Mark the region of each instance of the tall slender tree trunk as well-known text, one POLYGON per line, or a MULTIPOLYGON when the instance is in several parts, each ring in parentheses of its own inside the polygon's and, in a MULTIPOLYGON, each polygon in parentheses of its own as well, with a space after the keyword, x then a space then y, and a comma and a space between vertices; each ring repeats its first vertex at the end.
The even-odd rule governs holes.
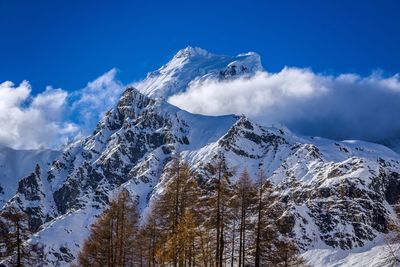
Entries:
POLYGON ((143 267, 143 251, 141 248, 140 253, 140 267, 143 267))
POLYGON ((152 256, 155 257, 152 254, 153 249, 152 244, 152 240, 153 239, 149 240, 148 252, 147 259, 148 266, 151 267, 152 265, 152 256))
MULTIPOLYGON (((119 230, 119 226, 118 219, 116 219, 115 223, 116 227, 115 236, 115 241, 112 243, 115 243, 113 255, 112 266, 115 267, 117 262, 118 253, 118 249, 119 243, 118 244, 119 230)), ((117 216, 118 218, 118 213, 117 216)))
POLYGON ((235 243, 235 235, 236 221, 234 220, 232 231, 231 253, 231 267, 234 267, 234 259, 235 243))
POLYGON ((216 267, 222 267, 219 265, 220 257, 220 242, 221 218, 221 212, 220 208, 221 204, 221 174, 219 169, 218 172, 218 178, 217 197, 217 217, 216 226, 217 230, 216 241, 216 257, 215 261, 216 263, 216 267))
POLYGON ((173 245, 173 266, 176 267, 178 266, 178 261, 177 242, 178 236, 177 229, 179 221, 179 205, 180 185, 180 171, 179 160, 178 158, 177 167, 177 171, 175 195, 175 212, 173 230, 173 237, 176 238, 176 239, 173 245))
POLYGON ((125 266, 125 251, 124 247, 125 239, 124 232, 125 224, 124 226, 125 214, 125 206, 124 204, 121 208, 120 225, 121 223, 119 234, 119 250, 120 250, 118 254, 119 254, 119 266, 125 266))
POLYGON ((16 223, 17 237, 17 267, 22 267, 21 258, 21 243, 20 222, 18 219, 16 223))
POLYGON ((220 239, 219 258, 219 266, 222 267, 223 257, 225 243, 224 245, 224 216, 221 216, 221 228, 220 239))
POLYGON ((260 267, 260 259, 261 249, 260 245, 261 229, 261 222, 262 204, 262 185, 261 185, 259 190, 258 209, 257 227, 256 240, 255 262, 255 267, 260 267))
POLYGON ((203 263, 205 267, 207 267, 208 266, 207 261, 207 255, 205 247, 205 243, 204 240, 203 235, 204 234, 200 233, 200 242, 202 253, 203 263))
POLYGON ((245 247, 246 241, 246 209, 244 209, 243 216, 243 240, 242 251, 243 255, 242 258, 243 262, 242 265, 243 267, 245 266, 246 252, 246 245, 245 247))
POLYGON ((113 225, 114 221, 115 220, 111 219, 109 227, 109 232, 110 236, 108 248, 109 253, 107 261, 108 263, 108 267, 112 267, 113 251, 113 225))
POLYGON ((240 231, 239 242, 239 267, 243 266, 242 265, 242 255, 243 245, 242 247, 243 243, 243 206, 242 204, 241 211, 240 228, 239 233, 240 231))
POLYGON ((151 262, 153 267, 155 266, 155 259, 156 241, 155 230, 153 227, 152 232, 152 243, 151 258, 151 262))
POLYGON ((191 256, 192 258, 192 264, 191 266, 195 267, 196 263, 195 254, 195 239, 193 239, 192 250, 191 256))

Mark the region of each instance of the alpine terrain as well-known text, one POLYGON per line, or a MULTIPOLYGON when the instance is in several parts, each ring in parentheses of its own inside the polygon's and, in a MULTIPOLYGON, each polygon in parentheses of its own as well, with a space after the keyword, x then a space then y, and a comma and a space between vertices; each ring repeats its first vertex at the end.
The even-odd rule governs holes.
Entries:
POLYGON ((68 266, 76 261, 76 256, 89 232, 90 226, 114 196, 124 188, 137 198, 142 215, 146 212, 150 201, 162 192, 167 179, 163 173, 164 168, 170 164, 172 156, 179 152, 192 168, 200 170, 219 155, 224 157, 228 166, 236 170, 233 180, 246 168, 252 178, 262 169, 276 188, 277 200, 283 208, 279 216, 281 230, 288 232, 312 266, 385 266, 379 256, 384 252, 384 236, 388 231, 388 226, 394 215, 393 205, 398 201, 400 194, 400 155, 385 146, 361 141, 337 141, 316 137, 298 136, 286 128, 260 125, 243 115, 208 116, 189 113, 168 103, 166 99, 175 94, 185 92, 191 83, 205 81, 209 79, 234 79, 252 76, 263 69, 259 55, 251 52, 232 57, 215 55, 199 48, 188 47, 179 51, 172 60, 133 86, 127 87, 117 104, 107 112, 90 135, 69 145, 61 151, 17 151, 6 148, 0 148, 0 203, 3 211, 13 207, 29 213, 29 225, 33 232, 30 242, 43 244, 48 266, 68 266))

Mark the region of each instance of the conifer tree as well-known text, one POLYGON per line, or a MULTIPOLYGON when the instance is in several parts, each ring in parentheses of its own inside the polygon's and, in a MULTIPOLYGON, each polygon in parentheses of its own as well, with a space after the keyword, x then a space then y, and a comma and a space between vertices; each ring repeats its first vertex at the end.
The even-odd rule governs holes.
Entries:
POLYGON ((231 218, 230 219, 230 231, 231 229, 230 238, 230 244, 231 242, 230 251, 230 263, 231 267, 237 266, 235 265, 236 259, 237 235, 238 226, 239 225, 240 218, 239 213, 240 215, 240 204, 238 199, 234 194, 230 201, 229 205, 231 218))
POLYGON ((137 260, 140 259, 140 255, 137 255, 140 250, 136 249, 140 246, 136 242, 138 231, 138 227, 139 215, 136 200, 132 200, 131 196, 127 190, 123 190, 115 199, 111 201, 109 206, 91 227, 91 231, 88 237, 83 244, 82 249, 78 256, 78 260, 79 266, 107 266, 109 267, 136 266, 137 260))
POLYGON ((144 223, 140 229, 138 237, 138 242, 142 245, 139 246, 140 252, 139 251, 140 261, 139 259, 140 266, 145 266, 152 267, 156 266, 156 254, 158 250, 158 246, 162 239, 163 233, 158 230, 160 229, 157 225, 156 214, 152 212, 147 215, 144 223))
POLYGON ((394 217, 390 222, 388 225, 388 233, 385 238, 385 252, 383 256, 383 259, 386 264, 390 266, 399 266, 400 264, 400 246, 398 245, 400 242, 400 204, 396 203, 398 204, 393 205, 394 211, 394 217))
POLYGON ((265 258, 268 252, 268 250, 271 246, 272 240, 271 236, 272 236, 270 227, 274 222, 273 215, 270 206, 274 200, 272 195, 273 191, 273 186, 271 182, 267 178, 265 172, 261 170, 258 174, 255 186, 257 190, 257 195, 255 215, 256 215, 255 227, 254 231, 255 231, 254 267, 266 266, 266 260, 265 258))
POLYGON ((152 240, 151 249, 155 258, 154 264, 178 266, 192 266, 197 261, 200 239, 199 231, 200 219, 200 213, 199 200, 201 192, 194 174, 189 165, 176 155, 168 165, 164 173, 165 184, 163 192, 158 198, 153 200, 145 226, 142 231, 145 239, 152 240), (149 236, 152 232, 157 233, 157 237, 149 236))
POLYGON ((214 243, 215 251, 215 266, 222 267, 224 259, 225 242, 226 240, 225 233, 228 223, 226 214, 228 210, 228 204, 231 193, 231 183, 229 179, 234 174, 233 170, 228 168, 223 154, 221 152, 212 163, 210 163, 205 166, 205 173, 206 177, 209 182, 209 188, 206 188, 212 192, 208 194, 210 210, 209 208, 209 224, 205 226, 215 229, 215 245, 214 243))
POLYGON ((276 240, 274 244, 276 249, 272 259, 273 266, 280 267, 308 267, 307 263, 303 257, 301 257, 299 249, 297 245, 286 235, 276 240))
POLYGON ((247 262, 246 260, 247 240, 249 238, 246 234, 251 226, 250 223, 249 218, 252 214, 252 209, 255 201, 256 191, 251 179, 246 169, 240 176, 235 186, 235 196, 237 197, 239 206, 239 253, 239 258, 238 267, 245 266, 247 262))
POLYGON ((29 216, 25 213, 13 207, 7 209, 0 214, 0 225, 2 229, 0 231, 0 261, 4 261, 11 266, 17 266, 17 267, 42 264, 44 257, 43 247, 41 245, 32 243, 28 240, 33 233, 29 230, 29 216))

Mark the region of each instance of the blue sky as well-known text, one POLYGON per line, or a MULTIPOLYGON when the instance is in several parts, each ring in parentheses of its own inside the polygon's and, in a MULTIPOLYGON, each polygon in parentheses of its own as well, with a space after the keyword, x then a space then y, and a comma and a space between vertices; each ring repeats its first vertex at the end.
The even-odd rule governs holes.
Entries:
POLYGON ((188 45, 203 47, 212 52, 232 55, 250 50, 260 53, 265 68, 270 71, 279 71, 285 66, 311 67, 315 72, 334 73, 352 72, 367 75, 378 68, 391 75, 400 70, 400 2, 383 0, 377 1, 360 0, 350 1, 341 0, 333 1, 137 1, 29 1, 0 1, 0 51, 1 55, 0 81, 10 80, 16 83, 29 79, 35 93, 43 91, 47 84, 70 91, 84 87, 86 83, 114 67, 119 69, 118 78, 125 82, 139 79, 168 61, 177 50, 188 45))

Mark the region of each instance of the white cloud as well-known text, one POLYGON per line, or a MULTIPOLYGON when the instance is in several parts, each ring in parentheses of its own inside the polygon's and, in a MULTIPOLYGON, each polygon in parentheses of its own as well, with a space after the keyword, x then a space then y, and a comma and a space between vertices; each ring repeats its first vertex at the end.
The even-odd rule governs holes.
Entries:
POLYGON ((41 110, 45 112, 46 117, 53 119, 60 119, 62 116, 66 106, 67 102, 68 93, 61 89, 54 89, 50 86, 48 86, 45 91, 39 94, 33 98, 31 106, 33 108, 41 110))
POLYGON ((287 67, 277 73, 258 72, 254 77, 226 81, 209 80, 199 83, 192 83, 186 92, 169 98, 169 102, 191 112, 212 115, 218 115, 231 113, 240 114, 245 114, 263 124, 282 123, 294 131, 304 134, 322 136, 337 139, 360 139, 378 142, 396 139, 400 137, 400 93, 400 76, 384 77, 377 72, 368 77, 363 77, 353 74, 345 74, 333 77, 315 73, 308 69, 291 68, 287 67))
POLYGON ((24 81, 20 85, 16 86, 11 82, 0 83, 0 144, 10 146, 16 148, 28 148, 51 147, 57 145, 60 139, 72 134, 77 130, 73 123, 63 121, 60 115, 65 104, 67 95, 65 91, 58 89, 47 88, 44 92, 34 97, 31 96, 31 88, 28 82, 24 81))
POLYGON ((116 103, 124 87, 120 82, 115 79, 116 70, 112 69, 91 82, 85 87, 77 91, 70 93, 60 88, 56 89, 49 86, 42 93, 35 95, 31 94, 31 85, 26 80, 17 86, 8 81, 0 84, 0 144, 15 148, 34 149, 44 147, 57 147, 69 139, 73 138, 79 134, 86 134, 93 130, 94 125, 97 123, 102 114, 116 103))

